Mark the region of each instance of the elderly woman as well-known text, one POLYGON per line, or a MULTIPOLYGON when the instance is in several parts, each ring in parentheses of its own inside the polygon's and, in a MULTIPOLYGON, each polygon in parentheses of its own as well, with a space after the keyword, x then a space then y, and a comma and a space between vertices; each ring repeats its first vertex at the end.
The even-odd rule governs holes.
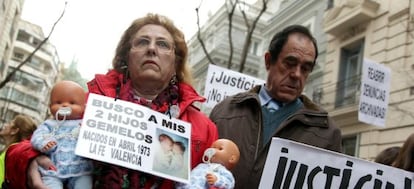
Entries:
MULTIPOLYGON (((191 169, 201 163, 204 150, 208 148, 218 137, 215 124, 192 104, 196 102, 202 102, 206 100, 197 94, 190 84, 191 78, 187 63, 187 55, 188 51, 183 34, 168 18, 155 14, 149 14, 134 21, 124 33, 117 47, 113 62, 113 68, 104 75, 98 73, 93 80, 88 83, 89 92, 94 93, 143 105, 172 117, 191 123, 192 128, 191 137, 191 169)), ((94 177, 94 188, 108 188, 112 189, 131 188, 174 188, 175 182, 171 180, 161 178, 142 172, 111 164, 96 161, 95 165, 96 173, 94 177)), ((40 178, 35 170, 38 161, 31 161, 27 183, 31 186, 37 188, 43 188, 40 178)), ((39 163, 42 167, 49 166, 48 163, 39 163)), ((25 188, 25 184, 15 188, 25 188)), ((17 158, 26 158, 20 156, 17 158)))
MULTIPOLYGON (((171 20, 163 16, 155 14, 149 14, 134 21, 124 33, 116 49, 112 64, 114 68, 104 75, 97 74, 93 80, 88 83, 89 92, 125 100, 146 106, 154 110, 190 123, 192 127, 191 140, 191 169, 201 162, 204 150, 208 148, 218 137, 215 125, 192 104, 196 102, 203 102, 205 99, 197 94, 190 84, 191 78, 187 63, 187 55, 188 51, 183 33, 174 26, 171 20)), ((153 187, 160 188, 174 188, 174 181, 160 178, 141 172, 106 163, 97 163, 96 168, 99 174, 95 178, 95 188, 149 188, 153 187)))

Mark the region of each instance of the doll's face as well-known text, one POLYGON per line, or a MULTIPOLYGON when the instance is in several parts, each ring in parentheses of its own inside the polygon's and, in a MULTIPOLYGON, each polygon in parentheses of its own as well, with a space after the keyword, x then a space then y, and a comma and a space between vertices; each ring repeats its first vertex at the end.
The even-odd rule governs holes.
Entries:
MULTIPOLYGON (((54 86, 51 93, 50 104, 50 110, 53 116, 56 116, 56 112, 63 107, 69 107, 71 110, 71 114, 65 118, 66 120, 81 119, 85 108, 85 93, 83 89, 78 85, 74 83, 66 81, 61 81, 54 86)), ((63 120, 63 116, 59 116, 59 120, 63 120)))
POLYGON ((212 164, 213 163, 217 163, 221 164, 227 168, 227 169, 231 169, 238 161, 240 154, 240 153, 236 144, 235 145, 232 141, 225 139, 218 139, 212 144, 211 148, 215 148, 215 152, 211 159, 212 164))

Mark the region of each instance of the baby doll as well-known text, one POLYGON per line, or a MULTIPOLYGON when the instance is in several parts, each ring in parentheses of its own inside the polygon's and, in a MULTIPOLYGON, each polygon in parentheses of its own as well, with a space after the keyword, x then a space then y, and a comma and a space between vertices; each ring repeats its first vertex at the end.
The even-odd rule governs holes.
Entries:
POLYGON ((230 171, 238 162, 240 154, 239 150, 237 146, 233 141, 226 139, 218 139, 213 143, 211 147, 205 150, 203 158, 203 162, 195 167, 191 172, 190 183, 189 185, 177 184, 177 188, 205 189, 211 188, 226 189, 233 189, 235 183, 233 175, 230 171))
POLYGON ((86 94, 81 86, 71 81, 60 81, 54 85, 51 91, 49 109, 55 119, 49 119, 43 122, 35 131, 31 139, 32 146, 37 150, 49 156, 56 167, 50 167, 49 169, 39 168, 43 183, 50 188, 64 188, 92 188, 92 180, 91 176, 92 168, 92 162, 75 154, 75 149, 79 133, 81 121, 84 112, 86 100, 86 94))

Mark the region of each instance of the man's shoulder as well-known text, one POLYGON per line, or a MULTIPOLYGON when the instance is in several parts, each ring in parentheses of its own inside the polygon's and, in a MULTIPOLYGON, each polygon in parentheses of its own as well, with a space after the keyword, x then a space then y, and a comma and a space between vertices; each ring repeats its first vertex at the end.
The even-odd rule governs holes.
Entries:
POLYGON ((312 110, 312 111, 316 111, 326 113, 328 112, 325 110, 320 106, 314 102, 306 96, 305 95, 301 95, 299 98, 303 104, 305 109, 312 110))
POLYGON ((236 115, 246 110, 246 108, 249 109, 256 107, 256 105, 260 104, 257 93, 247 92, 242 92, 228 97, 222 101, 215 105, 210 114, 210 118, 214 120, 215 118, 231 115, 236 115))
POLYGON ((242 104, 248 100, 251 99, 255 99, 255 95, 256 97, 257 95, 258 94, 254 95, 248 92, 241 92, 227 97, 215 105, 215 108, 212 110, 219 108, 224 108, 229 106, 233 106, 237 105, 242 104))

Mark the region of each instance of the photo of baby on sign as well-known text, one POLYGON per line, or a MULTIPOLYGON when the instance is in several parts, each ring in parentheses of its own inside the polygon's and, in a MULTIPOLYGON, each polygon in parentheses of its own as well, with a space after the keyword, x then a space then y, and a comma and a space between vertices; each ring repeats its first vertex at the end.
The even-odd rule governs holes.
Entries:
POLYGON ((155 149, 155 152, 153 164, 153 170, 170 175, 182 178, 187 178, 188 172, 185 164, 187 156, 189 150, 188 147, 188 139, 160 129, 157 129, 156 136, 158 136, 157 140, 159 144, 157 149, 155 149))

